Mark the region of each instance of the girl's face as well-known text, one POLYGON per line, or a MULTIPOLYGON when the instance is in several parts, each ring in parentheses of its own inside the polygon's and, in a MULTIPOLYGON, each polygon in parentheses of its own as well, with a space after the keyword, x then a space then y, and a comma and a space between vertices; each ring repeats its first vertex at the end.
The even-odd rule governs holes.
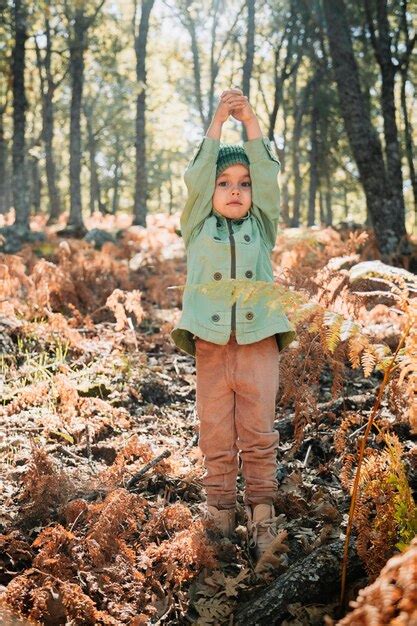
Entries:
POLYGON ((230 166, 224 170, 216 180, 214 193, 212 197, 213 208, 219 213, 225 217, 233 218, 237 219, 245 216, 251 208, 252 200, 251 181, 248 168, 241 164, 238 164, 230 166))

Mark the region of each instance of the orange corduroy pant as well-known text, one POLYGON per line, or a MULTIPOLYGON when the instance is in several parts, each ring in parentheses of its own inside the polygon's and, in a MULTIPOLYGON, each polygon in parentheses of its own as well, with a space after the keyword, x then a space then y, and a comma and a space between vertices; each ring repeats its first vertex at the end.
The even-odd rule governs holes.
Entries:
POLYGON ((279 383, 279 349, 274 335, 251 344, 239 345, 233 334, 226 345, 219 345, 196 337, 196 406, 199 423, 199 445, 204 459, 205 473, 202 480, 206 492, 207 504, 225 509, 234 507, 236 503, 236 482, 238 471, 238 457, 240 454, 245 485, 244 504, 273 503, 277 490, 277 462, 276 453, 279 442, 279 433, 274 428, 275 412, 279 383))

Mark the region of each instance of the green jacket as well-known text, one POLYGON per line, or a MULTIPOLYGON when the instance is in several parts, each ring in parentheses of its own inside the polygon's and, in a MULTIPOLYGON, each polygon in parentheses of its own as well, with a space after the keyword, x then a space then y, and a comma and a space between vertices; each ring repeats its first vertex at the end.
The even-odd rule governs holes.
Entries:
POLYGON ((212 208, 212 197, 215 188, 216 164, 220 140, 204 137, 183 176, 188 190, 188 198, 180 219, 182 236, 185 244, 187 256, 187 279, 183 296, 183 305, 181 318, 172 331, 171 336, 177 347, 189 354, 195 356, 194 336, 222 345, 227 343, 233 329, 238 344, 249 344, 275 334, 279 349, 283 350, 296 336, 296 332, 279 305, 272 285, 274 280, 270 256, 276 241, 279 215, 280 193, 277 176, 280 169, 280 163, 272 150, 268 139, 262 137, 245 142, 244 147, 250 163, 250 173, 252 185, 252 207, 245 217, 238 219, 226 218, 212 208), (258 289, 245 299, 246 289, 258 289), (235 300, 230 299, 234 293, 235 300))

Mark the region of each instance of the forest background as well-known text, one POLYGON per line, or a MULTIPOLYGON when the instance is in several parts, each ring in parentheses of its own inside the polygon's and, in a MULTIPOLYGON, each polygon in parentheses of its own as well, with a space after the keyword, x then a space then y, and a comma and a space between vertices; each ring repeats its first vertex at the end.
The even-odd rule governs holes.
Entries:
MULTIPOLYGON (((57 0, 0 0, 0 475, 0 622, 16 624, 17 616, 54 624, 227 624, 234 623, 329 624, 365 624, 414 623, 417 550, 417 451, 417 185, 415 167, 416 123, 416 0, 199 0, 57 0), (243 89, 281 163, 281 227, 271 257, 276 301, 297 329, 297 338, 280 355, 280 384, 275 427, 280 432, 276 542, 259 569, 251 555, 242 504, 242 474, 238 475, 238 526, 232 541, 222 540, 204 523, 203 461, 198 445, 194 358, 177 350, 169 334, 180 316, 186 261, 179 220, 186 192, 182 174, 208 127, 220 93, 231 86, 243 89), (347 601, 361 594, 348 615, 347 601)), ((243 127, 231 118, 224 126, 224 141, 244 141, 243 127)))
MULTIPOLYGON (((241 87, 259 116, 264 134, 272 140, 282 165, 282 223, 289 227, 336 224, 342 221, 374 226, 382 254, 392 254, 406 233, 416 232, 417 186, 413 157, 416 138, 416 118, 414 1, 286 0, 282 2, 236 2, 147 1, 15 2, 1 1, 0 168, 0 214, 5 215, 15 206, 17 230, 28 230, 28 215, 48 214, 50 223, 67 211, 67 224, 74 234, 85 234, 84 216, 95 212, 132 215, 134 224, 145 225, 147 213, 180 211, 186 197, 181 175, 198 142, 208 126, 219 92, 233 85, 241 87)), ((224 141, 240 141, 241 127, 231 119, 224 131, 224 141)))

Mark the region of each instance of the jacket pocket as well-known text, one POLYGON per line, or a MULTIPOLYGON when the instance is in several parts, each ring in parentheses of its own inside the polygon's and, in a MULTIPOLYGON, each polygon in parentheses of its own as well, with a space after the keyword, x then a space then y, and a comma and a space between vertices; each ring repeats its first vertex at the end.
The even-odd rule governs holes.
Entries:
POLYGON ((258 322, 258 316, 256 310, 255 312, 255 307, 238 307, 237 309, 236 318, 237 324, 244 324, 245 326, 254 325, 258 322))
POLYGON ((231 307, 225 310, 218 310, 214 309, 210 310, 206 310, 199 318, 200 325, 213 330, 217 329, 222 331, 225 326, 231 326, 231 307))

